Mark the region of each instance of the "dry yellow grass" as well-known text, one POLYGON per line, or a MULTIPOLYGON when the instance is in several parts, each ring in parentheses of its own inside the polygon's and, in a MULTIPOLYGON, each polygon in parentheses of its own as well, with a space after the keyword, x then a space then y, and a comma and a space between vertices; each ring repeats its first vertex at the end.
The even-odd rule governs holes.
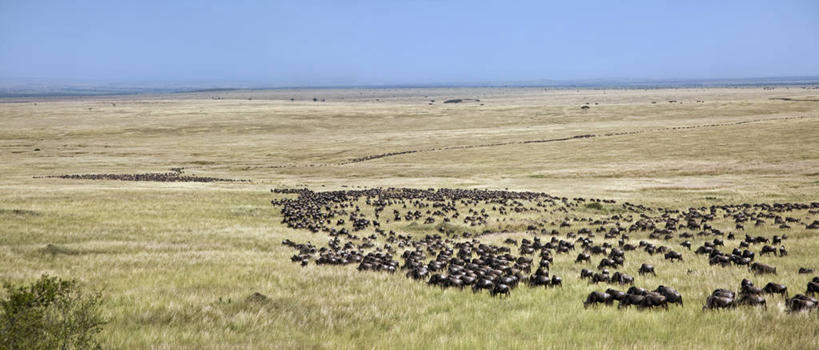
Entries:
MULTIPOLYGON (((746 273, 737 269, 712 269, 701 259, 667 269, 668 274, 640 281, 648 287, 665 282, 678 287, 691 302, 668 312, 583 310, 580 299, 594 288, 575 281, 578 268, 559 257, 555 272, 566 276, 566 286, 559 290, 516 290, 508 300, 432 288, 397 275, 355 272, 354 267, 299 267, 288 260, 293 251, 280 245, 282 239, 323 242, 327 237, 283 228, 278 210, 270 204, 270 188, 304 186, 317 190, 383 186, 482 188, 543 191, 562 196, 589 196, 680 208, 737 202, 814 201, 819 200, 819 102, 770 100, 774 97, 812 97, 816 91, 791 88, 624 90, 461 89, 241 91, 155 96, 106 97, 0 103, 0 280, 16 282, 34 279, 44 272, 103 288, 107 294, 105 344, 112 348, 568 348, 818 348, 817 314, 787 315, 779 309, 703 313, 700 302, 716 286, 733 287, 746 273), (66 174, 162 172, 180 166, 189 174, 252 180, 248 183, 168 183, 68 180, 39 177, 66 174), (343 165, 333 165, 357 157, 410 150, 429 150, 343 165), (634 134, 524 144, 520 141, 623 132, 634 134), (256 290, 271 298, 264 305, 245 301, 256 290), (441 104, 446 98, 480 98, 480 102, 441 104), (692 279, 685 270, 704 271, 692 279), (48 243, 65 250, 47 250, 48 243), (588 112, 579 108, 589 101, 588 112)), ((805 278, 794 273, 796 266, 819 266, 819 236, 795 226, 785 272, 775 279, 803 290, 805 278)), ((660 257, 640 257, 660 265, 660 257)))

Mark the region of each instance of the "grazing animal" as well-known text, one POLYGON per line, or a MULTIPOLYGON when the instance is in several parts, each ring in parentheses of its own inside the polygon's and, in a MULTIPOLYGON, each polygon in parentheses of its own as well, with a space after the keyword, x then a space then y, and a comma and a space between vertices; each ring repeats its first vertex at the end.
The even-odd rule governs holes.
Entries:
POLYGON ((635 279, 631 276, 623 273, 617 272, 615 272, 611 278, 612 282, 614 282, 622 285, 625 284, 633 284, 635 279))
POLYGON ((672 262, 675 260, 682 261, 683 259, 682 254, 679 253, 674 251, 668 251, 664 256, 666 260, 671 260, 672 262))
POLYGON ((606 305, 611 305, 614 300, 610 294, 603 292, 594 291, 589 294, 586 299, 584 303, 584 308, 598 304, 602 303, 606 305))
POLYGON ((551 279, 550 286, 553 287, 558 287, 558 286, 562 287, 562 278, 558 276, 554 275, 553 275, 551 279))
POLYGON ((502 284, 496 284, 490 291, 490 295, 493 296, 509 296, 510 292, 510 288, 508 285, 502 284))
POLYGON ((613 260, 608 258, 603 258, 598 265, 597 269, 602 269, 608 267, 616 267, 617 263, 613 260))
POLYGON ((762 296, 745 294, 736 302, 741 305, 754 306, 761 306, 767 310, 766 301, 762 296))
POLYGON ((483 289, 490 290, 490 291, 493 289, 494 285, 492 281, 488 279, 479 279, 473 284, 472 288, 474 293, 476 293, 483 289))
POLYGON ((621 301, 626 297, 627 293, 610 288, 605 291, 605 292, 611 296, 613 300, 620 301, 621 301))
POLYGON ((750 265, 750 269, 754 272, 758 274, 776 274, 776 268, 772 266, 755 262, 750 265))
POLYGON ((655 270, 653 265, 651 265, 643 263, 640 268, 638 272, 640 275, 644 275, 650 273, 656 276, 655 270))
POLYGON ((662 307, 665 309, 668 309, 668 301, 666 297, 661 294, 657 292, 648 292, 645 296, 645 298, 640 306, 645 308, 662 307))
POLYGON ((814 269, 810 268, 800 267, 798 271, 799 274, 810 274, 814 272, 814 269))
POLYGON ((627 307, 632 305, 636 305, 639 306, 643 304, 646 297, 645 295, 633 294, 626 294, 620 302, 618 306, 618 310, 620 308, 627 307))
POLYGON ((768 254, 773 253, 775 256, 777 253, 777 248, 769 245, 764 245, 761 249, 759 254, 760 256, 764 256, 768 254))
POLYGON ((812 282, 808 282, 807 287, 805 294, 812 295, 819 293, 819 282, 815 282, 811 281, 812 282))
POLYGON ((707 298, 705 305, 703 306, 703 310, 710 309, 726 309, 735 307, 735 303, 733 298, 724 297, 722 296, 712 295, 707 298))
POLYGON ((818 308, 819 302, 815 299, 801 294, 797 294, 792 298, 786 300, 786 306, 789 312, 811 311, 818 308))
POLYGON ((780 294, 784 296, 786 299, 788 296, 788 290, 786 285, 777 283, 769 282, 763 289, 765 293, 770 294, 780 294))
POLYGON ((673 288, 661 285, 654 291, 659 293, 665 297, 668 303, 676 303, 683 307, 683 299, 681 295, 677 290, 673 288))
POLYGON ((611 276, 607 273, 604 270, 604 273, 596 273, 592 276, 590 284, 591 283, 596 284, 600 282, 604 282, 609 283, 611 282, 611 276))

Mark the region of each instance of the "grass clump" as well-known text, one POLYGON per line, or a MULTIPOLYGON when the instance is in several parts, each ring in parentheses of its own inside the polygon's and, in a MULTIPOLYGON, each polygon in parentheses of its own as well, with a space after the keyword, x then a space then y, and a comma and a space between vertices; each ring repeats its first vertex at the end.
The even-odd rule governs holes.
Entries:
POLYGON ((85 293, 74 280, 67 281, 59 278, 43 275, 40 279, 29 285, 23 286, 16 286, 6 283, 4 286, 6 297, 0 301, 0 349, 97 349, 102 348, 97 338, 105 322, 101 316, 99 309, 102 300, 100 292, 85 293))
POLYGON ((593 202, 591 203, 584 204, 587 209, 599 210, 603 210, 603 206, 601 203, 597 202, 593 202))

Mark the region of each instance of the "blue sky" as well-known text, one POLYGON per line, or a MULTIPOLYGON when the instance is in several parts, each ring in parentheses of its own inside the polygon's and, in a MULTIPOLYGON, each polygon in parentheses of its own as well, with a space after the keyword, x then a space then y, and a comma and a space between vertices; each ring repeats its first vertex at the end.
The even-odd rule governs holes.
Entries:
POLYGON ((819 1, 559 1, 266 1, 76 1, 0 0, 0 81, 25 79, 125 83, 244 82, 273 86, 296 86, 457 82, 605 79, 697 79, 819 75, 819 1))

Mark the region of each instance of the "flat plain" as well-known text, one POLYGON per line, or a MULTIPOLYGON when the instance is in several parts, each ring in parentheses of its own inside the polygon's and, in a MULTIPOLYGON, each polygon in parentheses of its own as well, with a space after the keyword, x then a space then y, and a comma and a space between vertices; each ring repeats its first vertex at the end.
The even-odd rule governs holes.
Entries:
MULTIPOLYGON (((767 309, 745 307, 719 311, 702 311, 706 297, 716 288, 737 289, 741 278, 752 278, 759 286, 771 281, 787 284, 793 294, 802 292, 812 275, 797 274, 798 267, 819 268, 819 231, 805 228, 819 216, 807 212, 789 229, 749 225, 739 233, 728 220, 720 226, 740 238, 725 243, 730 251, 747 234, 767 236, 787 234, 788 257, 758 257, 779 269, 776 276, 754 276, 747 268, 710 266, 707 258, 680 248, 681 239, 648 239, 648 232, 632 232, 631 239, 667 245, 684 254, 685 263, 670 263, 641 251, 631 252, 622 270, 637 277, 636 284, 650 289, 662 284, 676 287, 687 301, 666 311, 582 307, 587 294, 608 287, 581 281, 574 254, 556 255, 552 272, 563 276, 563 288, 518 287, 507 297, 436 287, 395 274, 356 270, 356 265, 337 266, 292 264, 293 249, 281 244, 284 239, 326 245, 327 234, 286 228, 273 189, 352 190, 380 187, 488 189, 543 192, 560 197, 616 200, 605 213, 589 209, 582 214, 600 217, 620 213, 624 202, 675 209, 745 203, 819 202, 819 90, 795 86, 771 88, 583 89, 501 88, 238 90, 174 94, 2 100, 0 112, 0 281, 29 282, 44 273, 81 281, 85 285, 105 291, 105 346, 118 349, 243 348, 738 348, 819 349, 819 312, 786 313, 784 298, 769 296, 767 309), (54 178, 61 175, 165 173, 177 167, 186 175, 244 181, 170 182, 54 178), (637 276, 637 268, 644 262, 657 266, 657 276, 637 276), (267 296, 262 302, 247 299, 254 291, 267 296)), ((536 236, 524 226, 494 222, 480 239, 494 244, 536 236)), ((395 223, 389 229, 418 236, 438 233, 433 225, 395 223)), ((517 224, 533 218, 511 214, 507 219, 517 224)), ((714 237, 695 237, 695 247, 714 237)))

